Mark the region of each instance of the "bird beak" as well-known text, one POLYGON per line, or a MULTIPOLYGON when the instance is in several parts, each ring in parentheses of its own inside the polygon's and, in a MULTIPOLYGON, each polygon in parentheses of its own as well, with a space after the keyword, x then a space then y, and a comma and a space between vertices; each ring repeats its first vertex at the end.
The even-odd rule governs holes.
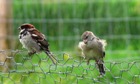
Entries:
POLYGON ((20 26, 18 29, 19 30, 21 30, 20 26))
POLYGON ((87 40, 83 40, 83 41, 86 45, 88 41, 87 40))

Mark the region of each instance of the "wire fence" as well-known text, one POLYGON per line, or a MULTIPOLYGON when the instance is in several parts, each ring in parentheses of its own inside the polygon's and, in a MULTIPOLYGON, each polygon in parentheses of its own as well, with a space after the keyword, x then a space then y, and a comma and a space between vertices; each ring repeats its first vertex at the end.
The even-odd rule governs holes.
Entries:
POLYGON ((108 84, 112 83, 117 84, 123 83, 134 84, 138 84, 140 81, 140 70, 139 65, 140 67, 140 62, 139 58, 135 58, 133 59, 131 58, 123 59, 115 61, 107 60, 105 61, 106 75, 101 77, 99 74, 98 69, 93 60, 89 65, 86 65, 86 62, 83 60, 78 60, 72 56, 67 54, 68 53, 59 53, 55 54, 58 58, 59 63, 57 65, 53 65, 49 59, 48 58, 48 57, 42 54, 41 55, 37 54, 36 54, 32 57, 31 57, 25 54, 28 52, 24 51, 20 51, 18 50, 16 51, 1 51, 1 54, 6 54, 9 52, 10 52, 11 55, 6 57, 6 58, 5 62, 1 63, 0 62, 0 66, 4 66, 4 67, 8 68, 5 63, 9 63, 9 60, 13 60, 12 64, 7 65, 12 67, 8 72, 0 74, 1 83, 4 84, 8 83, 13 84, 18 84, 22 83, 24 84, 29 83, 38 84, 42 84, 46 83, 50 84, 83 84, 90 83, 88 84, 96 83, 98 84, 103 83, 108 84), (19 58, 21 59, 17 61, 19 62, 14 62, 13 58, 19 58), (66 56, 68 56, 70 57, 66 59, 66 56))
POLYGON ((12 34, 5 37, 0 37, 0 39, 8 39, 10 46, 8 50, 0 50, 0 84, 27 84, 31 83, 36 84, 88 84, 122 84, 126 83, 131 84, 140 84, 140 57, 139 59, 140 53, 140 47, 139 49, 140 41, 140 23, 139 0, 78 0, 45 0, 33 0, 35 1, 29 0, 11 0, 11 2, 6 3, 11 5, 12 17, 7 19, 0 19, 0 24, 7 21, 10 25, 11 30, 12 34), (80 58, 75 49, 80 39, 81 34, 87 30, 93 31, 99 37, 107 40, 108 45, 106 49, 106 56, 104 60, 105 62, 105 69, 106 73, 104 77, 99 76, 99 72, 97 67, 94 61, 91 61, 89 65, 87 65, 84 59, 80 58), (22 45, 19 43, 18 36, 18 32, 17 28, 24 23, 29 23, 34 24, 36 28, 46 35, 50 45, 51 50, 60 63, 54 66, 47 56, 43 53, 36 54, 32 56, 27 56, 27 50, 22 49, 22 45))

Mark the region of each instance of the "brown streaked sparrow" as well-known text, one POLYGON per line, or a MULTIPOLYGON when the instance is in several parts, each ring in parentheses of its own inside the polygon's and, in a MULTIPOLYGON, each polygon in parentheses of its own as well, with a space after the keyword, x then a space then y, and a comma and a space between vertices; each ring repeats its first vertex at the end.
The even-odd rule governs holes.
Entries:
POLYGON ((100 75, 104 75, 105 74, 104 63, 103 59, 105 56, 105 47, 107 43, 106 44, 106 40, 102 40, 97 37, 90 31, 85 31, 82 35, 81 37, 83 41, 81 42, 79 42, 78 48, 81 49, 81 55, 84 55, 84 57, 87 61, 87 63, 88 65, 90 60, 95 60, 96 64, 97 64, 99 69, 100 75))
POLYGON ((41 51, 44 51, 49 57, 54 64, 57 64, 57 60, 56 59, 52 54, 49 49, 49 45, 47 40, 45 38, 44 34, 43 34, 36 29, 32 24, 22 24, 19 28, 20 32, 19 35, 19 39, 21 43, 21 44, 24 46, 22 47, 27 49, 29 53, 27 54, 32 55, 41 51))

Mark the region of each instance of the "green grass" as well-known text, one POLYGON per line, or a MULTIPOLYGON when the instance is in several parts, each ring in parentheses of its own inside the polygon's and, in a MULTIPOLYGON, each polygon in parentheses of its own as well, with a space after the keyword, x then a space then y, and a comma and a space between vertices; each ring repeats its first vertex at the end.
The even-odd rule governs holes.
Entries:
POLYGON ((46 53, 41 53, 32 57, 25 56, 26 53, 21 52, 21 53, 16 54, 16 57, 21 56, 19 59, 16 59, 17 63, 18 63, 16 68, 15 69, 16 72, 12 72, 12 71, 8 73, 0 73, 0 77, 1 81, 0 82, 6 84, 11 84, 18 83, 27 84, 31 83, 34 84, 38 83, 43 84, 45 83, 50 84, 75 84, 75 83, 82 84, 88 83, 89 84, 95 83, 98 84, 102 84, 115 83, 120 84, 129 83, 133 83, 138 84, 140 81, 139 74, 140 76, 140 67, 139 69, 140 63, 140 59, 138 55, 140 54, 133 51, 132 51, 131 55, 129 55, 129 52, 131 51, 118 51, 114 52, 108 51, 107 52, 105 60, 106 71, 106 75, 102 77, 99 77, 99 74, 98 70, 93 61, 90 62, 90 65, 86 65, 86 63, 83 59, 83 61, 78 60, 78 58, 74 56, 73 52, 72 54, 71 52, 70 57, 68 60, 63 58, 63 53, 57 54, 58 53, 54 53, 57 57, 59 60, 59 62, 57 66, 53 65, 52 64, 50 60, 49 61, 45 54, 46 53), (134 57, 130 57, 130 56, 133 56, 134 57))

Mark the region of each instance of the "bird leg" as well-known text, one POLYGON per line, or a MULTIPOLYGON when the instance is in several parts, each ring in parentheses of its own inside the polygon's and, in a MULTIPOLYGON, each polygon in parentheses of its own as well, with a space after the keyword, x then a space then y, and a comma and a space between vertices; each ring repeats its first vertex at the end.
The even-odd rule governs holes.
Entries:
POLYGON ((87 65, 89 65, 90 59, 87 59, 87 65))
POLYGON ((103 62, 101 60, 97 60, 99 61, 96 61, 96 65, 97 64, 99 69, 100 75, 104 75, 105 73, 103 62))
POLYGON ((28 52, 28 55, 31 56, 37 52, 35 51, 31 51, 33 52, 28 52))

